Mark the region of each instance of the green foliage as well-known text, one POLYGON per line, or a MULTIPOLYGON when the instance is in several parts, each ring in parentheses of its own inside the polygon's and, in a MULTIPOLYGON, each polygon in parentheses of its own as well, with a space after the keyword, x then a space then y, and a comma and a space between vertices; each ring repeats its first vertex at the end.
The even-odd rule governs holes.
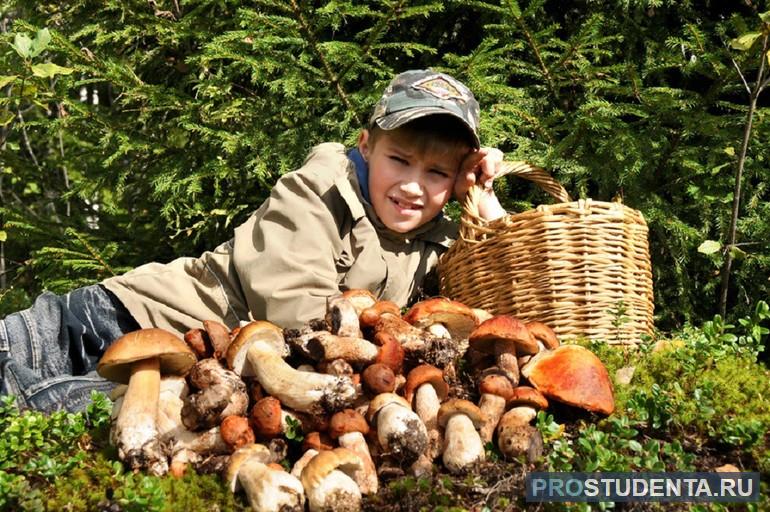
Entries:
MULTIPOLYGON (((475 91, 483 109, 481 130, 484 143, 549 168, 573 196, 607 200, 617 197, 644 213, 649 225, 658 326, 666 329, 712 317, 716 305, 737 162, 748 109, 744 88, 731 59, 750 77, 760 66, 758 29, 763 15, 744 2, 729 6, 686 2, 641 2, 594 0, 578 7, 551 1, 393 2, 382 0, 301 2, 264 0, 250 4, 201 0, 186 2, 26 2, 6 0, 0 3, 7 30, 0 38, 0 231, 1 287, 21 289, 31 298, 44 288, 61 291, 97 281, 143 263, 199 253, 228 239, 237 225, 264 200, 277 177, 300 164, 312 144, 333 139, 352 145, 380 91, 396 71, 429 66, 455 74, 475 91), (705 241, 720 242, 720 249, 703 251, 705 241)), ((769 147, 767 106, 758 104, 745 165, 737 243, 729 249, 734 257, 730 320, 747 315, 752 304, 766 297, 770 252, 770 205, 765 167, 769 147)), ((495 185, 507 208, 518 212, 548 200, 543 193, 513 177, 495 185)))

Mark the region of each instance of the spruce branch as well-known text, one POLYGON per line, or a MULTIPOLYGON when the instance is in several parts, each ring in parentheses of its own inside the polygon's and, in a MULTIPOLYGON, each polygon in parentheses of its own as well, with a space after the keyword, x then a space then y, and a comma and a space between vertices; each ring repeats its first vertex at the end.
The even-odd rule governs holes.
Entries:
MULTIPOLYGON (((372 29, 370 36, 361 48, 361 56, 369 56, 369 53, 374 45, 379 40, 381 36, 386 30, 390 24, 391 20, 397 19, 398 15, 402 11, 404 0, 399 0, 385 16, 382 16, 372 29)), ((344 78, 347 74, 354 66, 357 60, 351 59, 350 63, 339 73, 339 76, 344 78)))
POLYGON ((76 237, 81 244, 85 247, 88 252, 98 263, 110 273, 110 275, 115 276, 116 274, 110 265, 104 260, 99 252, 79 233, 75 230, 71 228, 67 228, 64 233, 67 235, 76 237))
POLYGON ((515 20, 523 32, 528 43, 532 49, 546 80, 547 85, 553 97, 558 101, 559 97, 555 88, 553 78, 549 69, 543 59, 541 51, 522 15, 517 5, 510 0, 508 0, 508 3, 510 11, 515 20))
MULTIPOLYGON (((321 63, 327 78, 335 89, 345 107, 350 111, 356 113, 354 114, 358 119, 358 115, 349 99, 348 95, 343 88, 338 76, 334 71, 320 48, 317 36, 310 26, 299 5, 296 0, 291 0, 291 7, 293 12, 300 24, 302 30, 307 38, 314 53, 321 63)), ((360 118, 358 122, 363 122, 360 118)))

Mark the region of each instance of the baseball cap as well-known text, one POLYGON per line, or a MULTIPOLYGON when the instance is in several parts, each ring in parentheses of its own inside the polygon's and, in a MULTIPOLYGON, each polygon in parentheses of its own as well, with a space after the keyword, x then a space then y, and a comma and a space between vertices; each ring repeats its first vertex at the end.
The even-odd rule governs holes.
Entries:
POLYGON ((435 114, 449 114, 459 119, 468 129, 476 148, 481 147, 478 135, 479 105, 471 91, 463 84, 447 74, 428 70, 411 70, 399 74, 390 82, 376 106, 370 119, 370 126, 376 125, 385 130, 395 129, 414 119, 435 114))

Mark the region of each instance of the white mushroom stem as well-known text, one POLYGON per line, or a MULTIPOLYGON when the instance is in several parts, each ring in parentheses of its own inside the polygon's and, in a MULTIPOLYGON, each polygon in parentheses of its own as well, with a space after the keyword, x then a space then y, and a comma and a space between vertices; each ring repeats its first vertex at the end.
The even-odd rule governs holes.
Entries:
POLYGON ((377 357, 379 350, 377 346, 361 337, 343 336, 338 336, 324 331, 320 331, 308 338, 305 349, 309 356, 316 360, 327 361, 332 361, 336 359, 341 359, 353 364, 371 364, 377 357))
POLYGON ((376 494, 378 489, 378 479, 376 469, 366 442, 364 435, 359 432, 350 432, 341 435, 338 439, 338 444, 342 447, 348 449, 360 457, 362 462, 362 468, 354 474, 354 479, 358 485, 362 494, 376 494))
POLYGON ((438 337, 445 338, 451 338, 451 334, 443 323, 435 323, 428 326, 427 329, 430 333, 438 337))
POLYGON ((303 512, 305 503, 304 490, 299 479, 285 471, 274 469, 262 463, 254 461, 246 461, 238 472, 238 481, 243 488, 253 510, 261 512, 288 512, 292 511, 303 512))
POLYGON ((115 436, 119 457, 133 469, 146 468, 152 475, 164 475, 168 470, 168 464, 159 441, 156 423, 160 385, 160 361, 156 357, 146 359, 133 363, 128 387, 124 395, 115 426, 115 436))
POLYGON ((441 452, 443 442, 441 433, 438 427, 437 416, 441 403, 433 385, 428 382, 418 387, 415 393, 414 404, 414 408, 417 415, 422 421, 425 426, 428 437, 428 446, 426 454, 430 460, 434 460, 441 452))
POLYGON ((361 492, 356 482, 344 472, 335 469, 322 479, 317 486, 306 489, 308 503, 310 512, 324 512, 328 511, 343 512, 356 512, 360 510, 362 498, 361 492))
POLYGON ((486 420, 479 430, 479 435, 483 444, 491 442, 496 428, 501 417, 505 411, 506 405, 506 399, 498 395, 491 393, 483 393, 480 398, 479 407, 482 412, 486 415, 486 420))
POLYGON ((314 414, 323 414, 327 411, 340 410, 352 403, 357 395, 357 389, 350 378, 345 376, 334 376, 311 372, 301 372, 288 365, 269 343, 257 341, 248 348, 247 359, 253 373, 267 394, 277 398, 287 407, 302 412, 314 414))
POLYGON ((444 435, 445 439, 445 447, 442 459, 445 466, 452 473, 460 472, 469 466, 485 459, 484 446, 472 420, 464 414, 454 414, 447 422, 444 435))
POLYGON ((418 457, 426 451, 428 444, 428 435, 425 425, 416 413, 406 407, 397 403, 391 403, 381 408, 377 416, 377 431, 378 441, 385 451, 411 462, 415 461, 418 457))

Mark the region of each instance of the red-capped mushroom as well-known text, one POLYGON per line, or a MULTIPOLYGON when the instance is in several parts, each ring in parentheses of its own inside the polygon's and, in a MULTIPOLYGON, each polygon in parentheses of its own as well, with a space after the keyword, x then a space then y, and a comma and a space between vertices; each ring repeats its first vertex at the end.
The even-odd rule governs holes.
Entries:
POLYGON ((590 411, 608 415, 614 411, 614 400, 611 381, 605 367, 596 355, 589 350, 579 345, 563 345, 553 350, 538 353, 523 367, 522 372, 531 384, 548 398, 590 411))

